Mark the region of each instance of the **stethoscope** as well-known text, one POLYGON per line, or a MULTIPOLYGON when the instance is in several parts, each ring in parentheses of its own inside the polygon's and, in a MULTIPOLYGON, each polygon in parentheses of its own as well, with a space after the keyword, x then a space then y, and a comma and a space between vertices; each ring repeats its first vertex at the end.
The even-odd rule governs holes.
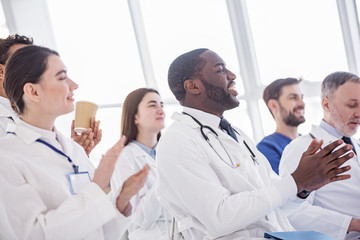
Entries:
MULTIPOLYGON (((228 153, 226 149, 221 142, 218 137, 218 135, 215 131, 214 129, 207 125, 203 125, 201 122, 191 115, 185 112, 182 112, 182 113, 191 117, 200 127, 200 131, 203 137, 218 156, 219 158, 229 166, 232 168, 235 168, 240 167, 240 163, 238 163, 235 165, 232 159, 228 153), (222 147, 226 153, 231 162, 231 165, 226 161, 221 156, 212 145, 208 136, 204 133, 204 129, 207 129, 214 134, 222 147)), ((256 156, 253 151, 252 151, 244 139, 243 142, 246 147, 250 153, 250 155, 254 163, 259 164, 257 160, 256 156)), ((232 130, 236 131, 234 132, 240 136, 239 132, 235 129, 232 130)))

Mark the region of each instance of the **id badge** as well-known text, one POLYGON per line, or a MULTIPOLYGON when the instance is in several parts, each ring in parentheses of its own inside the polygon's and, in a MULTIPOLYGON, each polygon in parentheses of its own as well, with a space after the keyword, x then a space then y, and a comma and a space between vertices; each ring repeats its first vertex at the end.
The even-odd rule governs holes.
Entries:
POLYGON ((78 172, 76 175, 74 172, 70 172, 66 174, 67 179, 69 184, 71 194, 75 195, 76 194, 84 188, 87 184, 91 182, 90 176, 88 172, 87 171, 85 172, 78 172))

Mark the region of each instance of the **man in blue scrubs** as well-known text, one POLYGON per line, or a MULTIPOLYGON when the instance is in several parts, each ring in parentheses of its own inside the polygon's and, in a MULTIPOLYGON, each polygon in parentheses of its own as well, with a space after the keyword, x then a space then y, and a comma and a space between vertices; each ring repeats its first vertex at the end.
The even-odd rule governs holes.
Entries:
POLYGON ((257 148, 269 161, 273 170, 278 174, 279 172, 278 168, 282 153, 285 147, 295 138, 299 135, 298 130, 298 126, 305 121, 304 114, 304 108, 303 95, 299 86, 300 80, 293 78, 277 79, 266 87, 263 94, 263 98, 276 123, 276 131, 272 134, 265 137, 258 143, 257 148))

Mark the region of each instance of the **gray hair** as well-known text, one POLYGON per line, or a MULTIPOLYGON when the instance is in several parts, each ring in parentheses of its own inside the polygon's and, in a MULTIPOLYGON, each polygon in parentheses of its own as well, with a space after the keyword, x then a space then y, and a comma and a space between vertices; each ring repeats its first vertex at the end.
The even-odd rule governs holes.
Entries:
POLYGON ((342 72, 338 71, 340 72, 334 72, 325 77, 325 78, 322 83, 321 90, 321 96, 322 98, 327 97, 331 97, 331 96, 338 87, 349 81, 357 83, 360 83, 360 78, 356 75, 352 73, 348 72, 342 72))

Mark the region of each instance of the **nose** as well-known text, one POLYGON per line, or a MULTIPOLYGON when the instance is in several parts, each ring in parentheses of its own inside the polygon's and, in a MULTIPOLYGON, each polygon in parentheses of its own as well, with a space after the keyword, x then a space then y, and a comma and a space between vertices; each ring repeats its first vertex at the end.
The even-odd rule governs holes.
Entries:
POLYGON ((77 89, 78 88, 78 84, 69 78, 68 78, 70 90, 72 91, 77 89))
POLYGON ((160 106, 159 105, 158 110, 157 112, 162 115, 165 115, 165 113, 163 109, 164 108, 160 106))
POLYGON ((299 103, 299 105, 303 107, 305 107, 305 103, 302 98, 301 100, 300 98, 299 103))
POLYGON ((230 81, 232 81, 236 79, 236 76, 232 71, 228 70, 227 80, 228 79, 230 81))
POLYGON ((360 107, 357 107, 354 113, 354 117, 356 118, 360 118, 360 107))

